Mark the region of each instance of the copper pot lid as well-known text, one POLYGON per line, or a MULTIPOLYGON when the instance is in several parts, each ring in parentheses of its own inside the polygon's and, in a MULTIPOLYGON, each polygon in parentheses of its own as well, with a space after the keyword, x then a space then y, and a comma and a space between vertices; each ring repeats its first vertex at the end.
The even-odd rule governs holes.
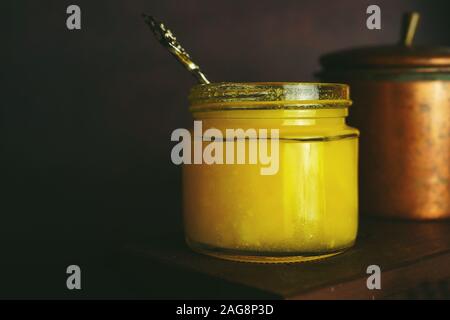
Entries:
POLYGON ((349 68, 361 68, 394 67, 398 68, 439 67, 450 67, 450 48, 446 47, 427 47, 421 46, 407 47, 398 45, 396 46, 389 46, 367 47, 344 50, 325 55, 319 60, 324 68, 349 68))
POLYGON ((322 56, 320 60, 322 66, 326 69, 334 69, 353 68, 357 69, 378 68, 431 68, 446 69, 450 68, 450 47, 413 46, 412 42, 419 19, 419 14, 414 12, 405 15, 404 19, 401 43, 396 45, 376 46, 356 48, 339 51, 322 56))

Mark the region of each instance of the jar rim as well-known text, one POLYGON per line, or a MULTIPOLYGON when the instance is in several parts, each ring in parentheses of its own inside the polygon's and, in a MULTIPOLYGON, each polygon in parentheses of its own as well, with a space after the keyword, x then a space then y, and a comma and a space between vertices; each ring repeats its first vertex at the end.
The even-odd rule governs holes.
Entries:
POLYGON ((195 86, 191 89, 189 95, 190 109, 192 112, 203 111, 234 110, 277 109, 291 109, 346 108, 351 105, 349 90, 349 86, 345 84, 335 83, 303 82, 219 82, 221 83, 200 84, 195 86))

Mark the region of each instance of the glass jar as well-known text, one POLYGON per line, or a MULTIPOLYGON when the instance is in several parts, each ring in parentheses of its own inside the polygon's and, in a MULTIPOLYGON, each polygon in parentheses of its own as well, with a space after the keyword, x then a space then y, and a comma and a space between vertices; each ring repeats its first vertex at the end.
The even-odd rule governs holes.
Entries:
POLYGON ((352 246, 357 235, 358 215, 357 176, 358 130, 346 125, 345 119, 350 105, 348 86, 343 84, 313 83, 215 83, 193 87, 189 97, 191 111, 195 121, 201 121, 202 133, 191 131, 192 145, 198 142, 204 151, 210 143, 221 144, 223 163, 195 163, 183 165, 183 199, 185 234, 188 245, 195 251, 225 259, 249 262, 297 262, 332 256, 352 246), (249 163, 251 143, 264 142, 268 144, 274 160, 278 155, 278 167, 267 174, 262 174, 269 165, 261 159, 261 148, 259 144, 257 162, 249 163), (242 142, 248 154, 245 163, 228 163, 225 159, 233 148, 236 159, 239 146, 226 148, 225 144, 242 142), (253 130, 262 133, 264 129, 272 134, 253 137, 243 135, 229 138, 226 132, 231 129, 253 130), (206 136, 207 130, 214 128, 223 134, 223 140, 206 136))

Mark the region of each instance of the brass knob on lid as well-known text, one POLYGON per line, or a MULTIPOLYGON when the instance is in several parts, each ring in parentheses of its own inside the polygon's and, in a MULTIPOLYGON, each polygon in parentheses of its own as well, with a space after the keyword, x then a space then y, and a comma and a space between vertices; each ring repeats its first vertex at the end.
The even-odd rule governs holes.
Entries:
POLYGON ((407 47, 411 47, 420 18, 420 16, 418 12, 412 12, 404 14, 403 18, 402 27, 402 36, 401 41, 403 45, 407 47))

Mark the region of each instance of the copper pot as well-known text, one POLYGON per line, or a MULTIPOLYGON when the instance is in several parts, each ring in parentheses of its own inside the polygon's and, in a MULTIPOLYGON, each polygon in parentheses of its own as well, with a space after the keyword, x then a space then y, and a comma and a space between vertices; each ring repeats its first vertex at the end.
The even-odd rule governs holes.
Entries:
POLYGON ((376 215, 412 219, 434 219, 450 217, 450 48, 440 47, 417 47, 411 45, 415 16, 409 16, 409 23, 405 33, 405 43, 399 45, 351 49, 326 55, 321 58, 323 70, 319 75, 323 81, 350 83, 354 103, 348 122, 361 130, 360 145, 360 212, 376 215))

